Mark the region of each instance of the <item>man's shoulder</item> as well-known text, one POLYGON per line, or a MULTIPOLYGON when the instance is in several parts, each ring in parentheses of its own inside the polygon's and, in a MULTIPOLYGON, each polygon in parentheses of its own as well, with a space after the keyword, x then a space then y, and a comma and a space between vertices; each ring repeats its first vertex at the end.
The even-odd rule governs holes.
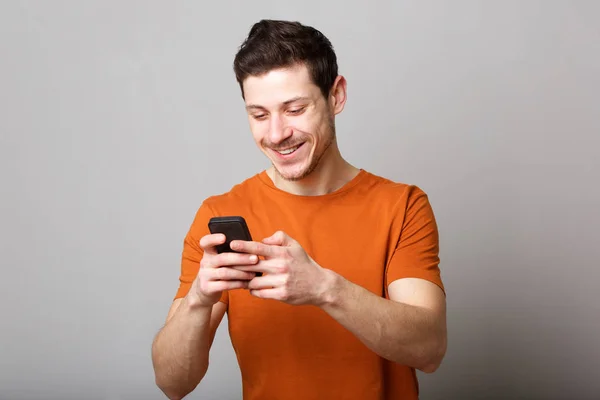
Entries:
POLYGON ((246 202, 250 198, 254 197, 254 193, 261 189, 260 173, 256 173, 232 185, 227 191, 220 193, 211 195, 204 199, 203 204, 213 209, 221 208, 225 206, 226 207, 233 204, 238 204, 246 202))
POLYGON ((365 170, 364 171, 367 176, 366 183, 363 187, 371 193, 396 199, 404 198, 408 199, 417 196, 426 196, 426 194, 422 188, 416 184, 400 180, 397 180, 365 170))

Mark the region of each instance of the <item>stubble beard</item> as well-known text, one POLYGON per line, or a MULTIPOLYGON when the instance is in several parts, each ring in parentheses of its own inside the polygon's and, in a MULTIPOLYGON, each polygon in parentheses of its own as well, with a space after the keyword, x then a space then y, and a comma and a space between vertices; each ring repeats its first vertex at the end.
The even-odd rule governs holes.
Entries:
POLYGON ((326 153, 336 137, 335 123, 332 118, 329 122, 329 134, 327 138, 324 146, 321 152, 315 154, 312 159, 309 165, 300 174, 296 175, 285 175, 278 169, 276 165, 272 162, 273 167, 278 176, 284 180, 292 182, 300 181, 310 175, 317 168, 323 157, 326 153))

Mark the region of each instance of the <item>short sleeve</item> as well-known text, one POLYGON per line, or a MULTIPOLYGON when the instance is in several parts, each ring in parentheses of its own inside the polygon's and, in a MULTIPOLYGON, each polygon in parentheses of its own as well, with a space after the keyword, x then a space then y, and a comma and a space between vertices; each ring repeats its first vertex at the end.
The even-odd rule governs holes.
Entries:
POLYGON ((415 185, 408 188, 408 195, 404 208, 404 212, 399 211, 403 216, 399 237, 393 253, 388 263, 386 274, 386 292, 390 283, 400 278, 419 278, 427 280, 437 285, 445 292, 441 277, 439 266, 439 235, 435 217, 427 195, 415 185))
MULTIPOLYGON (((174 299, 185 297, 189 291, 194 281, 197 277, 203 255, 203 251, 200 245, 200 239, 204 236, 210 233, 208 226, 208 221, 215 215, 207 204, 203 203, 198 210, 192 223, 185 237, 184 237, 179 280, 179 286, 174 299)), ((224 291, 220 300, 228 304, 228 293, 224 291)))

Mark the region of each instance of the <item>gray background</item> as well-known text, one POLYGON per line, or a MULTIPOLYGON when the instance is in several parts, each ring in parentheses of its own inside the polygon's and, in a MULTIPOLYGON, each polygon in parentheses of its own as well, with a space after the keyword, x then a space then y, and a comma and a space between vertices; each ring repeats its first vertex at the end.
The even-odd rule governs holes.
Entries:
MULTIPOLYGON (((235 51, 254 22, 263 17, 299 20, 322 30, 335 44, 342 74, 348 78, 349 101, 337 123, 342 153, 355 165, 398 181, 418 184, 429 194, 440 226, 442 271, 448 293, 449 349, 442 367, 434 375, 421 375, 422 399, 571 399, 600 398, 600 302, 595 292, 600 278, 599 212, 600 52, 600 2, 590 1, 391 1, 359 6, 341 2, 220 2, 96 1, 3 1, 0 6, 0 176, 1 180, 0 241, 0 399, 163 399, 154 384, 150 356, 151 341, 164 319, 176 290, 182 239, 202 199, 223 191, 269 165, 253 144, 231 65, 235 51)), ((240 398, 240 373, 223 323, 218 332, 207 377, 189 398, 232 399, 240 398)))

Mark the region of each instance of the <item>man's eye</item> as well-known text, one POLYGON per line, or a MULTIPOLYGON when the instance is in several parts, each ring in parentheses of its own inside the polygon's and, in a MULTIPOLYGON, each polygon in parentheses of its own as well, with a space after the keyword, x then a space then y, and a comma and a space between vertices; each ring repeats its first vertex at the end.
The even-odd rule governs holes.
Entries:
POLYGON ((304 108, 298 108, 300 109, 295 109, 287 111, 291 114, 294 115, 296 115, 301 114, 304 110, 304 108))
POLYGON ((264 120, 266 117, 266 115, 264 114, 256 114, 252 116, 254 117, 253 118, 260 121, 260 120, 264 120))

